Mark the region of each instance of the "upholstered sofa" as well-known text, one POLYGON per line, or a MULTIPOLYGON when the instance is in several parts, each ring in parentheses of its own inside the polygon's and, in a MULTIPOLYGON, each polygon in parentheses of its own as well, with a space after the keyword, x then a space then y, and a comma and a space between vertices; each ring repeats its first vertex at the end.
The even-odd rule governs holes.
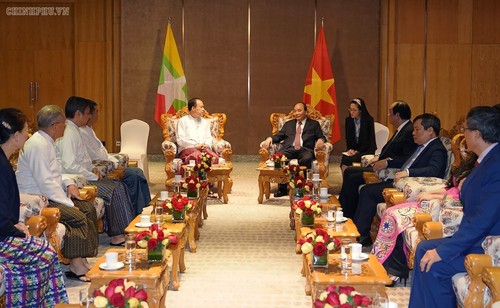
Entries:
MULTIPOLYGON (((166 187, 172 186, 175 172, 181 165, 175 161, 177 154, 176 133, 177 123, 179 119, 189 113, 187 107, 185 107, 177 111, 176 115, 168 114, 161 114, 162 131, 164 140, 161 145, 164 155, 166 163, 165 164, 166 179, 165 183, 166 187)), ((211 114, 205 111, 203 117, 209 121, 210 125, 210 131, 214 141, 213 140, 212 148, 225 162, 226 166, 232 168, 232 153, 231 144, 227 141, 223 139, 225 131, 226 117, 225 113, 215 113, 211 114)))
MULTIPOLYGON (((326 180, 329 173, 329 158, 334 146, 329 142, 325 142, 324 148, 320 149, 315 149, 315 155, 318 165, 320 177, 322 179, 321 186, 328 187, 326 180)), ((319 111, 309 109, 308 112, 308 117, 319 122, 327 141, 331 140, 333 132, 333 126, 335 119, 333 115, 329 115, 323 116, 319 111)), ((272 136, 278 133, 286 122, 294 119, 294 113, 292 110, 289 114, 279 113, 272 113, 270 116, 270 121, 272 129, 272 136)), ((260 159, 259 167, 266 167, 266 162, 270 156, 280 150, 280 144, 272 144, 269 149, 262 148, 262 143, 259 151, 260 159)))

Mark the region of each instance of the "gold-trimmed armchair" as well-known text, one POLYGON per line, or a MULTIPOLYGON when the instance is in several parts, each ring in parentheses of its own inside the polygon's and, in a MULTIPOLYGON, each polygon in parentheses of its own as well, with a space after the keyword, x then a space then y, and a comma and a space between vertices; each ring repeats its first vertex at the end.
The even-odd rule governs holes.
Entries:
MULTIPOLYGON (((329 173, 329 159, 333 146, 329 141, 332 139, 333 129, 335 119, 334 115, 327 115, 323 116, 318 110, 308 109, 308 118, 315 120, 319 122, 323 133, 328 141, 324 143, 324 148, 320 149, 315 149, 314 152, 318 165, 320 177, 322 181, 321 186, 324 187, 328 187, 326 179, 329 173)), ((285 122, 294 119, 294 114, 293 110, 289 114, 279 113, 272 113, 270 116, 270 121, 272 129, 272 135, 278 134, 285 122)), ((279 150, 280 146, 279 144, 272 144, 269 149, 266 149, 261 146, 259 151, 260 159, 259 167, 266 167, 266 162, 272 154, 279 150)))
MULTIPOLYGON (((165 186, 168 187, 172 186, 175 172, 174 160, 177 155, 176 131, 178 120, 189 113, 187 106, 179 110, 175 115, 169 114, 161 114, 162 131, 164 140, 161 145, 165 160, 165 169, 166 175, 165 186)), ((215 113, 211 114, 205 110, 203 117, 209 121, 211 134, 213 138, 213 143, 212 148, 219 156, 225 160, 226 166, 232 168, 232 151, 230 143, 223 139, 225 131, 226 117, 225 113, 215 113)))

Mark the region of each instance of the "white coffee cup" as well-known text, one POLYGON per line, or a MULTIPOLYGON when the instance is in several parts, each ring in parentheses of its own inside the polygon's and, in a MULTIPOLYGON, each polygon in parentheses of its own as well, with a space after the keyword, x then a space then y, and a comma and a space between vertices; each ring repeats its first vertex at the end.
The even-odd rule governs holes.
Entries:
POLYGON ((118 252, 106 252, 105 255, 106 266, 111 268, 116 266, 116 265, 118 261, 118 252))
POLYGON ((328 194, 328 188, 326 187, 321 187, 320 190, 320 196, 322 197, 326 197, 328 194))
POLYGON ((387 302, 385 307, 390 308, 398 308, 398 304, 395 302, 389 301, 387 302))
POLYGON ((174 177, 174 182, 177 183, 181 183, 182 181, 182 175, 178 174, 177 173, 174 177))
POLYGON ((343 211, 337 210, 336 213, 336 218, 337 222, 338 220, 342 220, 343 218, 343 211))
POLYGON ((362 244, 358 243, 351 243, 351 254, 353 259, 359 259, 361 257, 362 249, 362 244))
MULTIPOLYGON (((362 271, 362 265, 359 263, 352 263, 351 267, 352 273, 352 274, 356 275, 360 275, 362 271)), ((353 258, 355 258, 353 254, 352 257, 353 258)))
POLYGON ((148 215, 141 215, 140 217, 140 221, 141 225, 148 225, 150 222, 150 216, 148 215))
POLYGON ((168 192, 166 191, 161 191, 160 194, 160 199, 162 200, 166 200, 168 197, 168 192))
POLYGON ((189 166, 195 166, 196 162, 195 160, 189 160, 189 166))
POLYGON ((330 221, 335 219, 335 211, 333 210, 328 210, 327 215, 327 219, 330 221))
POLYGON ((313 180, 319 180, 320 178, 319 179, 319 174, 317 173, 313 173, 313 180))

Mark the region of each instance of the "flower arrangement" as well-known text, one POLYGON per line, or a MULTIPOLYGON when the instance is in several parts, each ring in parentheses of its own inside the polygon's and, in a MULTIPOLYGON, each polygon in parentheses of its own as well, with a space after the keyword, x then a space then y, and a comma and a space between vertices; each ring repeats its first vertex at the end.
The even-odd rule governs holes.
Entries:
POLYGON ((308 192, 312 190, 313 184, 312 182, 308 182, 303 176, 297 175, 290 180, 289 185, 292 188, 302 188, 306 191, 308 192))
POLYGON ((321 208, 322 208, 321 204, 317 202, 309 196, 306 196, 294 202, 295 210, 295 212, 299 215, 303 213, 307 215, 320 214, 321 214, 321 208))
POLYGON ((193 204, 188 198, 183 196, 180 194, 174 194, 171 199, 172 200, 166 200, 162 205, 164 209, 179 211, 188 211, 192 208, 193 204))
POLYGON ((211 166, 211 162, 210 165, 206 163, 205 161, 201 161, 197 163, 196 163, 194 167, 193 168, 194 171, 199 172, 209 172, 211 170, 210 166, 211 166))
POLYGON ((339 286, 329 285, 319 296, 314 302, 313 305, 315 308, 332 307, 340 307, 344 308, 357 307, 366 307, 370 306, 372 302, 370 298, 361 294, 358 292, 356 292, 354 288, 350 286, 339 286))
POLYGON ((178 238, 175 234, 171 234, 167 229, 159 227, 157 224, 153 224, 149 229, 138 233, 136 237, 136 242, 139 247, 143 248, 147 248, 153 250, 161 243, 163 246, 167 246, 169 243, 174 245, 178 243, 178 238))
POLYGON ((300 169, 301 166, 295 164, 293 165, 283 166, 283 170, 285 174, 289 175, 290 177, 299 175, 300 176, 304 177, 304 171, 300 169))
POLYGON ((150 306, 147 303, 148 296, 145 290, 137 286, 136 283, 125 278, 111 280, 108 285, 104 285, 93 291, 94 302, 93 303, 96 308, 118 307, 141 307, 146 308, 150 306))
POLYGON ((211 167, 212 163, 214 159, 214 157, 210 154, 204 151, 202 151, 200 157, 200 162, 203 163, 209 167, 211 167))
POLYGON ((185 182, 181 186, 189 191, 192 191, 197 189, 201 187, 200 178, 194 175, 190 175, 192 176, 186 177, 185 182))
POLYGON ((283 163, 287 161, 287 157, 283 154, 281 152, 277 151, 276 153, 271 156, 271 161, 273 161, 275 163, 279 163, 279 164, 283 163))
POLYGON ((315 229, 315 230, 306 234, 306 236, 299 239, 298 244, 301 245, 301 249, 302 253, 306 254, 312 251, 315 256, 322 256, 327 250, 331 251, 339 247, 341 243, 336 237, 331 237, 326 230, 320 229, 315 229))

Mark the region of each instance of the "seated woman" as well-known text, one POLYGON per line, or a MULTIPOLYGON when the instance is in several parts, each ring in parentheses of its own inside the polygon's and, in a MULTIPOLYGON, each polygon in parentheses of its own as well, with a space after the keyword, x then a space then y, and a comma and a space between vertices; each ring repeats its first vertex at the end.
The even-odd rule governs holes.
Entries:
POLYGON ((340 167, 341 167, 343 173, 348 166, 352 166, 353 162, 361 162, 361 156, 368 154, 374 154, 376 149, 376 143, 373 118, 367 110, 364 100, 360 98, 355 98, 350 102, 349 109, 350 116, 345 119, 345 130, 347 149, 343 154, 340 167))
POLYGON ((452 198, 458 201, 461 184, 472 170, 477 159, 477 155, 471 153, 467 158, 463 160, 459 166, 451 170, 450 178, 447 183, 446 188, 430 192, 420 194, 416 202, 408 202, 391 207, 387 209, 381 219, 380 227, 373 247, 372 252, 384 266, 394 282, 401 278, 405 280, 408 278, 409 270, 407 263, 407 256, 405 252, 403 240, 401 233, 408 228, 413 226, 412 221, 414 214, 422 211, 421 206, 421 201, 426 200, 452 198))
POLYGON ((15 174, 8 160, 11 155, 22 147, 28 138, 28 127, 25 116, 19 110, 10 108, 0 110, 0 188, 0 239, 0 267, 4 270, 6 293, 6 307, 52 307, 59 303, 67 303, 68 299, 57 254, 47 240, 29 235, 27 226, 19 222, 20 200, 15 174))

